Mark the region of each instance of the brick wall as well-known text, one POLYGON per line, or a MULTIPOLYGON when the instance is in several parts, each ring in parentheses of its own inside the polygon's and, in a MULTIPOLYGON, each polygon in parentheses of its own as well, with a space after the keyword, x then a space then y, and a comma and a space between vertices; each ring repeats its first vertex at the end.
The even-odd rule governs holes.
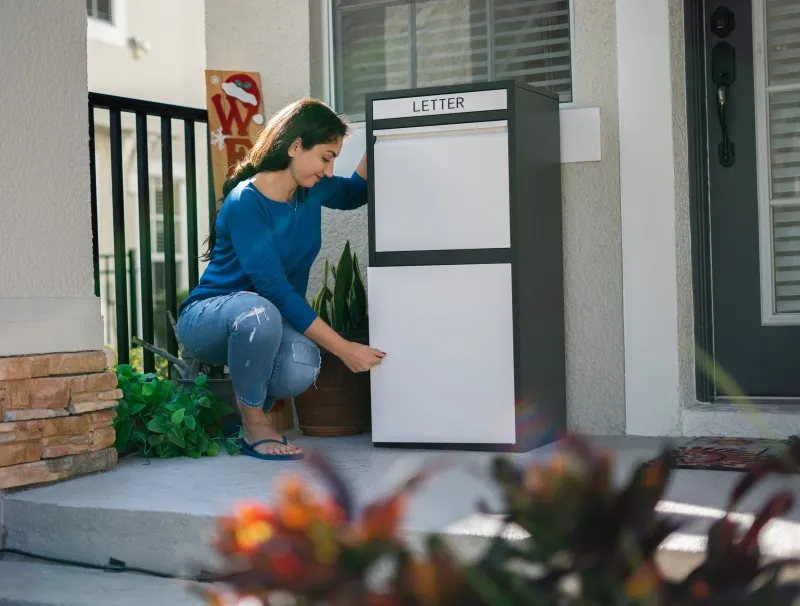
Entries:
POLYGON ((117 454, 114 448, 115 434, 112 425, 115 414, 114 408, 122 394, 117 388, 117 376, 111 369, 113 361, 109 353, 101 351, 0 358, 0 489, 54 481, 112 468, 117 463, 117 454))

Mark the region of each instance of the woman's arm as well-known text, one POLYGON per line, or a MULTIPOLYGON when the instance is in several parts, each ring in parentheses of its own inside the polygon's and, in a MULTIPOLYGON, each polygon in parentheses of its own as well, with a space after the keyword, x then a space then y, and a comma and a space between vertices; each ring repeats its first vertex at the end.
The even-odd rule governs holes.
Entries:
POLYGON ((367 159, 366 152, 350 177, 336 176, 324 179, 317 186, 321 195, 321 205, 327 208, 339 210, 354 210, 366 205, 368 200, 367 175, 367 159))
POLYGON ((378 363, 385 354, 367 346, 344 339, 317 315, 304 298, 295 293, 287 279, 273 241, 271 231, 262 214, 255 210, 256 206, 246 199, 238 199, 227 202, 226 215, 234 248, 245 271, 250 278, 259 294, 276 305, 281 314, 292 326, 341 359, 354 372, 367 371, 378 363))
POLYGON ((368 346, 346 340, 321 319, 317 317, 311 324, 305 332, 306 336, 338 357, 345 363, 351 371, 356 372, 366 371, 380 363, 385 353, 368 346))
POLYGON ((367 167, 367 158, 366 151, 363 155, 361 160, 356 168, 355 172, 365 180, 368 180, 367 167))

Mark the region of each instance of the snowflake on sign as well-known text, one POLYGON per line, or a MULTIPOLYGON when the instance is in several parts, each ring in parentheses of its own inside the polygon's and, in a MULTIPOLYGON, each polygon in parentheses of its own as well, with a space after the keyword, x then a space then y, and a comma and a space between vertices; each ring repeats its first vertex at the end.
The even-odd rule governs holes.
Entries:
POLYGON ((219 150, 223 150, 225 145, 225 141, 229 136, 222 133, 222 126, 211 133, 211 144, 216 146, 219 150))

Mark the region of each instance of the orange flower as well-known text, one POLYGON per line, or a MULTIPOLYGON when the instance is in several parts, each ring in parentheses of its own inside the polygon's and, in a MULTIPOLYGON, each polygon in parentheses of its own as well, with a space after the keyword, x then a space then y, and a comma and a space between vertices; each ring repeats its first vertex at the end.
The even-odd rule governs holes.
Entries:
POLYGON ((246 553, 250 553, 254 551, 273 536, 274 532, 272 525, 265 521, 261 520, 255 521, 243 524, 235 530, 235 536, 236 544, 239 550, 246 553))
POLYGON ((343 515, 338 506, 329 499, 320 499, 311 494, 299 478, 288 478, 283 481, 277 511, 282 524, 292 530, 300 530, 307 527, 313 520, 318 520, 330 525, 339 525, 343 519, 343 515))
POLYGON ((624 587, 625 594, 631 599, 640 600, 644 599, 653 595, 658 591, 661 583, 661 578, 658 570, 654 562, 648 561, 642 565, 631 574, 625 582, 624 587))
POLYGON ((438 576, 436 568, 432 563, 425 561, 414 561, 411 565, 411 577, 415 595, 420 598, 423 604, 437 604, 439 596, 439 587, 437 581, 438 576))
POLYGON ((553 484, 549 476, 539 466, 530 466, 524 471, 523 480, 523 484, 526 492, 544 498, 550 495, 553 489, 553 484))
POLYGON ((648 488, 654 488, 663 482, 664 476, 663 470, 660 464, 655 464, 645 468, 643 475, 643 483, 648 488))
POLYGON ((566 458, 561 452, 554 454, 549 463, 549 469, 552 474, 557 475, 563 474, 566 470, 567 466, 566 458))
POLYGON ((384 501, 367 507, 363 514, 358 534, 361 540, 394 540, 397 536, 400 520, 405 510, 405 498, 401 495, 396 495, 384 501))
POLYGON ((257 502, 246 500, 238 503, 231 514, 223 518, 220 524, 220 534, 216 542, 218 551, 225 554, 238 553, 250 553, 274 535, 274 514, 270 509, 257 502))

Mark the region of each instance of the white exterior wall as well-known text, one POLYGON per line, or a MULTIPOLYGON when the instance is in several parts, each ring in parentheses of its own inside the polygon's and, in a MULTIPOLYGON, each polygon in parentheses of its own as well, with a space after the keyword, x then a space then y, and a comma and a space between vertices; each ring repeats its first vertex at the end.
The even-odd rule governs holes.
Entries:
MULTIPOLYGON (((95 34, 94 24, 89 24, 88 51, 88 83, 90 91, 180 105, 205 107, 205 41, 203 4, 195 0, 114 0, 114 8, 124 12, 119 40, 110 40, 108 36, 95 34), (150 51, 140 59, 135 59, 125 40, 130 37, 136 37, 150 44, 150 51)), ((84 21, 86 13, 84 5, 84 21)))
POLYGON ((85 1, 67 0, 56 3, 45 0, 18 0, 4 3, 0 23, 0 54, 3 58, 3 92, 0 96, 0 138, 7 146, 0 169, 2 219, 0 229, 0 356, 102 348, 102 322, 99 303, 93 292, 88 143, 85 1))

